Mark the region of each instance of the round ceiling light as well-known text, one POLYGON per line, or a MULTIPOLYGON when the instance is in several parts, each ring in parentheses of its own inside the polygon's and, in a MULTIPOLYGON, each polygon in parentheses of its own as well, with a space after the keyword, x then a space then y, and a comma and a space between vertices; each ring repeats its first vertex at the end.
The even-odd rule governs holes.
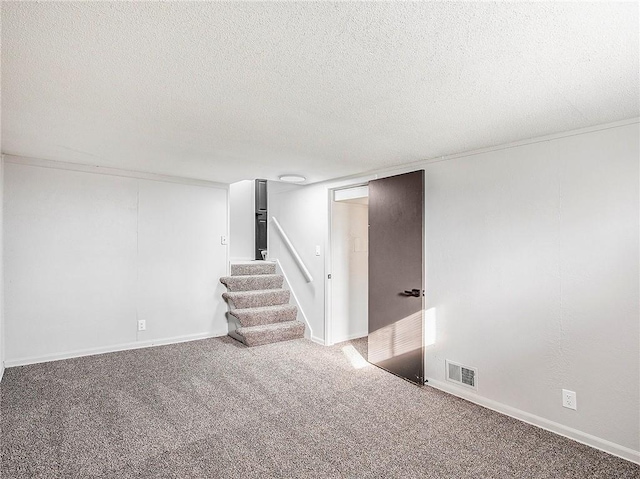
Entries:
POLYGON ((306 179, 304 176, 291 174, 285 174, 287 175, 283 175, 279 176, 280 181, 292 183, 300 183, 305 181, 306 179))

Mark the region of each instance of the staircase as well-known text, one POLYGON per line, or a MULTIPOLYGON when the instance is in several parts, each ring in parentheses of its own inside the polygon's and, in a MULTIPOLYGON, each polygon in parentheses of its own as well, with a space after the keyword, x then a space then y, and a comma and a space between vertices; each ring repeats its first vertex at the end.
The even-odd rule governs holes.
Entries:
POLYGON ((229 290, 222 295, 230 307, 227 316, 229 323, 229 335, 248 346, 257 346, 282 341, 300 338, 304 336, 305 324, 297 320, 297 306, 289 304, 291 292, 282 288, 284 277, 276 273, 276 264, 268 261, 256 261, 256 262, 231 264, 231 275, 219 279, 229 290))

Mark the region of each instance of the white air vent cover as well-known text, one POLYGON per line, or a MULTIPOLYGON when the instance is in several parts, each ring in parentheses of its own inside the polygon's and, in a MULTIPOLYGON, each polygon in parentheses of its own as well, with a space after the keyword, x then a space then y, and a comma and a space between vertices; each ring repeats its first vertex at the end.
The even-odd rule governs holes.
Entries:
POLYGON ((446 376, 447 380, 470 388, 477 389, 477 369, 461 365, 448 360, 446 360, 446 376))

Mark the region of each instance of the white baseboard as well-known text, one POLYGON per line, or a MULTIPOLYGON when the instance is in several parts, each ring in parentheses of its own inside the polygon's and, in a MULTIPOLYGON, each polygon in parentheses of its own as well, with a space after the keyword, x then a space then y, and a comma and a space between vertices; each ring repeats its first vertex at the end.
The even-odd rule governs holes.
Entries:
POLYGON ((223 331, 217 332, 210 332, 166 338, 120 344, 88 349, 57 353, 48 355, 23 358, 8 360, 4 363, 6 367, 13 367, 61 360, 94 355, 103 354, 120 351, 138 349, 178 343, 223 336, 227 335, 227 329, 223 331))
POLYGON ((640 464, 640 452, 563 425, 492 400, 482 397, 474 392, 463 390, 453 385, 443 382, 428 378, 427 385, 464 399, 484 407, 554 433, 576 441, 637 464, 640 464))
POLYGON ((325 345, 325 341, 321 338, 315 336, 311 336, 310 339, 313 342, 324 346, 325 345))
POLYGON ((0 381, 1 383, 4 373, 5 369, 4 360, 1 364, 0 362, 0 381))

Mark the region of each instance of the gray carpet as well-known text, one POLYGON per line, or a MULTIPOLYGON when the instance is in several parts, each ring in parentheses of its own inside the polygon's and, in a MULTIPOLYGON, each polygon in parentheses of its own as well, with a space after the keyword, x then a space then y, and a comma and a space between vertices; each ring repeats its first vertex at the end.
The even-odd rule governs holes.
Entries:
MULTIPOLYGON (((2 478, 248 478, 252 477, 333 478, 640 478, 640 467, 633 464, 448 395, 429 387, 419 388, 371 366, 355 370, 343 351, 344 344, 326 348, 302 339, 250 349, 227 337, 8 369, 0 386, 2 422, 2 478)), ((360 341, 352 343, 362 351, 367 345, 360 341)))

